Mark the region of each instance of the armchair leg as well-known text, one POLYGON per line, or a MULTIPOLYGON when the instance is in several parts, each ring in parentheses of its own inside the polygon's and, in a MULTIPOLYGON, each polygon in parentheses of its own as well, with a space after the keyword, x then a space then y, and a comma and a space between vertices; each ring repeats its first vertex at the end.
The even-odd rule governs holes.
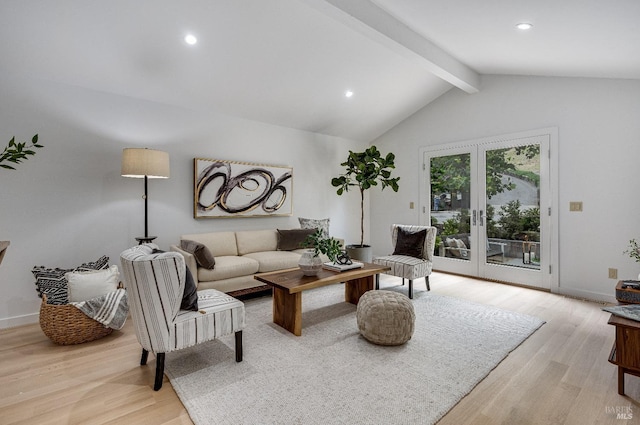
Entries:
POLYGON ((243 359, 243 355, 242 334, 242 330, 235 332, 235 346, 236 362, 241 362, 243 359))
POLYGON ((154 391, 158 391, 162 386, 163 381, 164 367, 165 353, 156 353, 156 371, 154 387, 154 391))
POLYGON ((140 365, 146 365, 147 363, 148 356, 149 352, 147 350, 143 348, 142 351, 141 359, 140 361, 140 365))
POLYGON ((406 285, 405 284, 405 280, 406 279, 402 278, 402 286, 406 285))
POLYGON ((380 274, 376 274, 375 277, 375 290, 379 290, 380 276, 380 274))
POLYGON ((430 291, 430 287, 429 276, 425 276, 426 285, 427 289, 427 291, 430 291))
MULTIPOLYGON (((413 299, 413 280, 409 279, 409 289, 408 291, 410 300, 411 299, 413 299)), ((403 280, 404 282, 404 279, 403 280)))

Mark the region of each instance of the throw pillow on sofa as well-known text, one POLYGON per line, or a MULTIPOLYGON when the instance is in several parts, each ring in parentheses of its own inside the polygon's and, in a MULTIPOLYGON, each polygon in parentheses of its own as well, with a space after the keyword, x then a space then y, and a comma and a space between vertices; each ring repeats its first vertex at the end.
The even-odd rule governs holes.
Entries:
POLYGON ((117 265, 113 265, 106 269, 87 271, 78 271, 68 272, 65 276, 68 282, 68 298, 69 302, 77 302, 86 301, 114 291, 118 288, 119 278, 119 273, 117 265))
POLYGON ((329 230, 330 220, 329 218, 323 219, 298 218, 300 225, 302 229, 321 229, 324 238, 329 238, 329 230))
POLYGON ((204 245, 200 243, 190 240, 181 240, 181 248, 186 251, 194 255, 196 261, 199 266, 208 269, 214 269, 215 265, 215 259, 209 249, 204 245))
POLYGON ((295 229, 287 230, 277 229, 278 237, 277 250, 282 251, 290 251, 298 249, 304 248, 303 243, 308 236, 315 233, 316 229, 295 229))
POLYGON ((94 262, 85 263, 75 268, 66 269, 56 268, 49 268, 42 266, 36 266, 31 270, 36 280, 35 283, 37 292, 39 297, 46 293, 48 304, 63 305, 68 303, 68 290, 67 292, 68 283, 65 275, 69 272, 77 271, 99 270, 108 267, 109 256, 103 256, 94 262))

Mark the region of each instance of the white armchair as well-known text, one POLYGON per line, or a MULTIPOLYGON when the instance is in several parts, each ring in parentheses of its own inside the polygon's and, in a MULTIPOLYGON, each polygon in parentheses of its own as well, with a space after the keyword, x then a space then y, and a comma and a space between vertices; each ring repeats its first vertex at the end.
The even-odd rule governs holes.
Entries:
POLYGON ((235 361, 242 362, 242 330, 245 326, 245 310, 242 302, 224 293, 213 289, 198 291, 198 311, 189 311, 180 309, 185 286, 186 270, 183 256, 175 252, 152 253, 157 246, 153 244, 144 244, 126 250, 120 254, 123 275, 129 298, 129 305, 137 339, 142 347, 141 365, 145 365, 150 351, 156 356, 156 370, 154 390, 160 390, 163 381, 165 353, 181 349, 230 334, 235 333, 235 361))
MULTIPOLYGON (((384 266, 388 266, 392 269, 385 273, 402 278, 403 285, 405 279, 409 279, 409 298, 413 298, 413 280, 424 277, 426 283, 427 291, 430 291, 429 276, 432 270, 435 241, 437 229, 431 226, 425 226, 392 224, 391 228, 391 233, 392 243, 394 247, 394 253, 388 256, 377 257, 373 261, 373 263, 384 266), (416 238, 412 236, 405 237, 404 235, 416 235, 422 231, 426 232, 424 238, 416 238), (405 245, 413 239, 420 243, 419 245, 402 247, 401 245, 405 245), (408 251, 412 251, 410 255, 406 255, 408 251)), ((376 279, 376 290, 379 286, 379 282, 376 279)))

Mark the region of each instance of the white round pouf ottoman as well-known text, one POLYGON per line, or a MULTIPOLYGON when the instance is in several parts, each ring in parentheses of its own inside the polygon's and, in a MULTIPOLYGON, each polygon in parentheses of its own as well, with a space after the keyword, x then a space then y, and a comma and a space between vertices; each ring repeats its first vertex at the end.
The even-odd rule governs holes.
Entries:
POLYGON ((359 300, 356 315, 358 328, 362 336, 370 342, 380 345, 400 345, 405 343, 413 336, 415 321, 415 314, 413 304, 407 296, 394 292, 382 290, 372 290, 364 293, 359 300))

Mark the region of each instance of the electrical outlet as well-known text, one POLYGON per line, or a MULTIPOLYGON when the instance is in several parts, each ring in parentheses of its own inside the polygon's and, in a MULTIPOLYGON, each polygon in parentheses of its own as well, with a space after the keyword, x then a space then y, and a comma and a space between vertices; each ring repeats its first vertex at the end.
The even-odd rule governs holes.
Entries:
POLYGON ((575 212, 582 212, 583 210, 583 203, 580 201, 574 201, 570 202, 570 211, 575 212))
POLYGON ((410 202, 409 208, 412 209, 414 209, 414 202, 410 202))
POLYGON ((608 271, 608 277, 611 279, 617 279, 617 272, 618 272, 616 268, 609 268, 608 271))

